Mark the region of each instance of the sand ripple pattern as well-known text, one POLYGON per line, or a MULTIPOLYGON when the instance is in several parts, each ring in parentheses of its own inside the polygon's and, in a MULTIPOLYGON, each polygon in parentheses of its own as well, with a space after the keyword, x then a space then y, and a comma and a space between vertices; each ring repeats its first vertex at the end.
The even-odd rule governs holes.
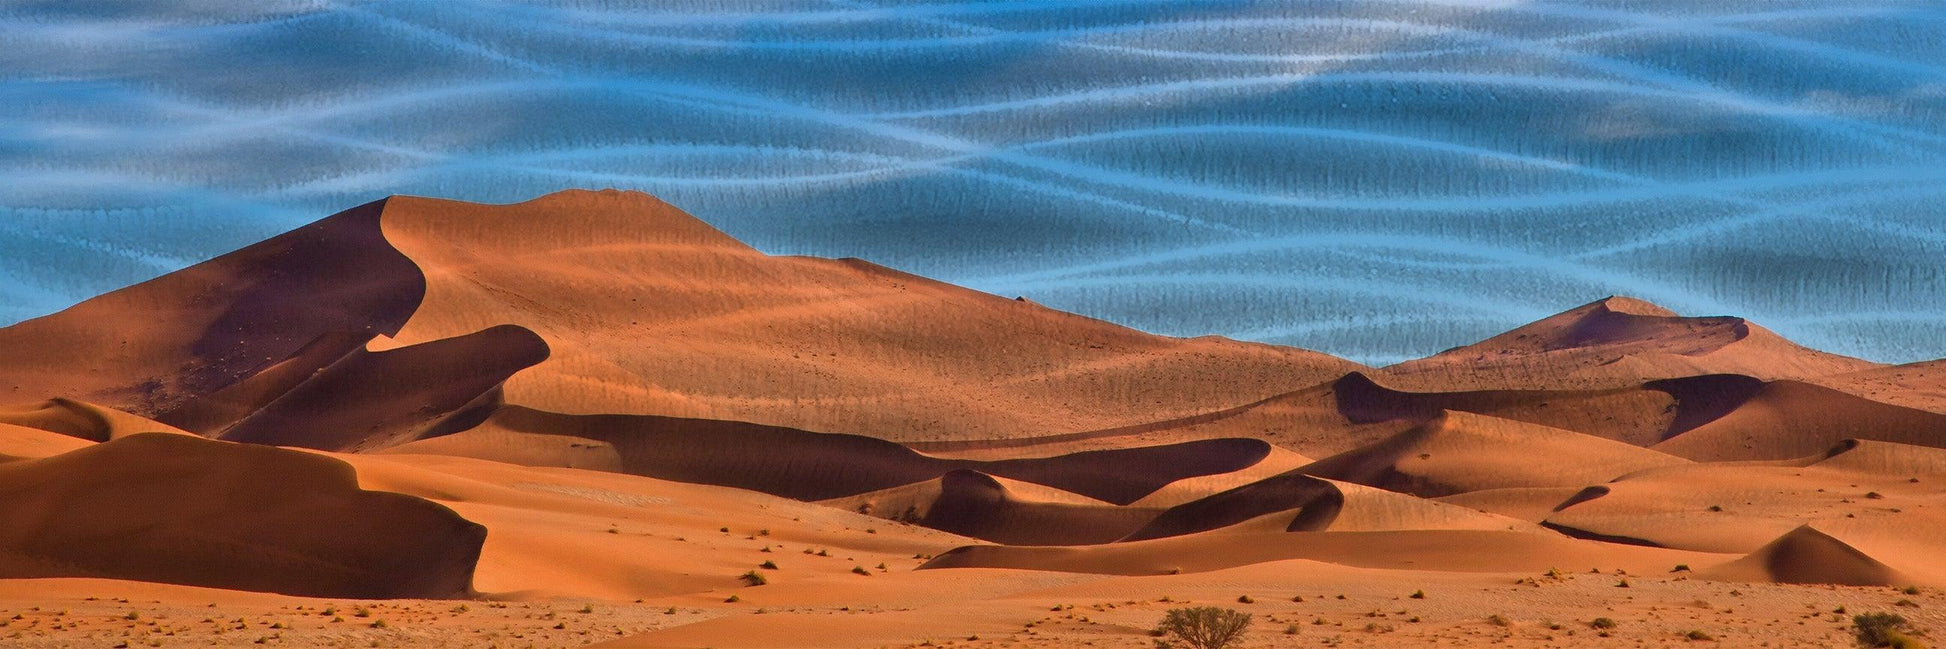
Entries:
POLYGON ((0 324, 36 316, 392 192, 511 202, 567 187, 622 187, 654 192, 770 252, 863 257, 930 276, 1168 334, 1217 333, 1313 348, 1376 364, 1425 355, 1609 294, 1631 294, 1692 314, 1743 314, 1813 347, 1894 362, 1946 356, 1946 9, 1920 2, 1551 3, 1420 0, 1296 3, 1032 0, 926 4, 875 0, 746 2, 191 2, 31 3, 0 7, 0 317, 0 324))

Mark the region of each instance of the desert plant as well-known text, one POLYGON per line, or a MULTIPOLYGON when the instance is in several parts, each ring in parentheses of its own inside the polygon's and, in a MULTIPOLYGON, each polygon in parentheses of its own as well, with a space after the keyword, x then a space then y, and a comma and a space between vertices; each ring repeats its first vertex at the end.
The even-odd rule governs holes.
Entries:
POLYGON ((1924 646, 1907 634, 1910 630, 1907 620, 1902 616, 1890 613, 1857 614, 1853 619, 1855 635, 1860 644, 1870 647, 1893 647, 1897 649, 1920 649, 1924 646))
POLYGON ((1213 607, 1172 608, 1155 629, 1175 641, 1157 640, 1155 645, 1160 649, 1169 649, 1180 645, 1189 649, 1223 649, 1232 645, 1241 639, 1253 616, 1235 610, 1213 607))
POLYGON ((1714 636, 1706 632, 1699 630, 1690 630, 1683 636, 1690 641, 1711 641, 1715 640, 1714 636))
POLYGON ((748 586, 762 586, 767 584, 767 578, 763 575, 753 570, 742 574, 739 578, 743 580, 748 586))
POLYGON ((1593 620, 1589 623, 1590 627, 1596 629, 1613 629, 1619 625, 1613 619, 1605 617, 1600 617, 1593 620))

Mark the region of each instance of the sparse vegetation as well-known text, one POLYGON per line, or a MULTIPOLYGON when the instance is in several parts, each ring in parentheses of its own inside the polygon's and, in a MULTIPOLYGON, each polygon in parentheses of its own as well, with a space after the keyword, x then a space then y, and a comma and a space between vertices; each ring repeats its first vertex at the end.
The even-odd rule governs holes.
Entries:
POLYGON ((1708 633, 1701 630, 1690 630, 1683 635, 1688 641, 1714 641, 1715 637, 1708 633))
POLYGON ((1616 621, 1610 618, 1604 617, 1600 617, 1591 621, 1589 625, 1591 628, 1604 630, 1616 628, 1618 625, 1616 621))
POLYGON ((753 570, 742 574, 739 578, 743 580, 747 586, 753 587, 766 585, 768 582, 766 577, 762 574, 753 570))
POLYGON ((767 570, 779 570, 778 565, 773 561, 767 560, 760 564, 759 568, 767 570))
POLYGON ((1487 617, 1487 622, 1495 626, 1504 627, 1508 627, 1512 624, 1511 620, 1500 614, 1495 614, 1487 617))
POLYGON ((1425 599, 1427 594, 1422 590, 1415 590, 1409 597, 1412 599, 1425 599))
POLYGON ((1912 630, 1907 620, 1901 615, 1889 613, 1856 614, 1853 619, 1854 633, 1859 643, 1868 647, 1892 647, 1896 649, 1924 649, 1924 645, 1910 635, 1912 630))
POLYGON ((1251 615, 1234 610, 1212 607, 1170 609, 1155 630, 1172 640, 1156 640, 1157 649, 1170 649, 1180 646, 1189 649, 1221 649, 1234 646, 1242 637, 1251 622, 1251 615))
POLYGON ((851 571, 852 573, 864 576, 870 576, 871 574, 869 570, 861 566, 854 566, 851 571))
POLYGON ((1255 603, 1255 599, 1246 594, 1238 597, 1236 602, 1243 604, 1251 604, 1255 603))

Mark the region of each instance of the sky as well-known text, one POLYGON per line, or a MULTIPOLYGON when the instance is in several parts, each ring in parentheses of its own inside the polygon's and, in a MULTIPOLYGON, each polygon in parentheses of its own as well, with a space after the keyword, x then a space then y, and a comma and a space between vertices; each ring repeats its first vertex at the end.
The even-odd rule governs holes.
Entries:
POLYGON ((572 187, 647 190, 770 253, 852 257, 1169 335, 1215 334, 1312 348, 1377 365, 1435 353, 1610 294, 1637 296, 1689 315, 1741 315, 1809 346, 1891 363, 1946 357, 1946 7, 1896 2, 1491 2, 1420 0, 1290 3, 1029 0, 961 3, 819 2, 145 2, 0 4, 0 324, 47 314, 104 291, 156 276, 370 200, 398 193, 509 203, 572 187))

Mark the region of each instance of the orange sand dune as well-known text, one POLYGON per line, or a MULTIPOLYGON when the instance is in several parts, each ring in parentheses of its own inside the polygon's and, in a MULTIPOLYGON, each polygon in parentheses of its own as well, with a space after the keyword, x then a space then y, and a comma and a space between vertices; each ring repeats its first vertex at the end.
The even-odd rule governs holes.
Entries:
MULTIPOLYGON (((0 396, 16 402, 55 396, 88 400, 206 432, 223 429, 312 381, 409 383, 436 369, 479 383, 538 361, 506 381, 502 398, 509 404, 574 414, 639 414, 746 421, 907 441, 1005 438, 1096 430, 1217 410, 1312 385, 1358 366, 1314 352, 1213 338, 1172 339, 928 280, 857 261, 765 256, 653 197, 637 193, 569 191, 506 207, 400 196, 363 206, 260 244, 0 331, 0 396), (445 359, 444 368, 420 368, 365 345, 376 334, 387 349, 447 341, 422 353, 445 359), (465 338, 504 326, 522 327, 539 338, 493 357, 494 344, 465 338), (340 378, 310 376, 330 366, 340 378)), ((273 420, 304 419, 308 397, 293 395, 273 420)), ((422 398, 442 405, 477 386, 468 387, 422 398)), ((358 449, 370 443, 337 438, 319 446, 358 449)), ((267 431, 247 433, 253 440, 279 437, 267 431)), ((383 415, 386 428, 412 428, 383 415)))
POLYGON ((1711 375, 1652 381, 1638 386, 1589 390, 1482 390, 1417 392, 1392 388, 1356 371, 1331 382, 1214 414, 1066 437, 1067 441, 1087 436, 1097 443, 1159 443, 1163 441, 1211 437, 1256 437, 1303 454, 1322 457, 1348 452, 1396 435, 1450 411, 1467 412, 1569 430, 1646 447, 1711 420, 1742 404, 1764 384, 1753 378, 1730 375, 1711 375))
POLYGON ((12 425, 43 430, 84 440, 101 442, 142 433, 159 433, 190 434, 183 430, 142 417, 110 408, 69 399, 58 398, 38 403, 0 406, 0 424, 12 425))
POLYGON ((0 423, 0 463, 19 460, 36 459, 57 455, 93 445, 90 441, 37 428, 0 423))
POLYGON ((1767 383, 1756 395, 1724 416, 1681 433, 1655 446, 1656 450, 1697 460, 1779 460, 1806 456, 1823 451, 1848 438, 1853 438, 1946 448, 1946 415, 1881 403, 1812 384, 1790 381, 1767 383))
POLYGON ((1876 401, 1939 413, 1946 413, 1946 358, 1893 366, 1880 367, 1807 379, 1807 381, 1876 401))
POLYGON ((1578 487, 1602 482, 1637 470, 1685 464, 1686 460, 1622 443, 1561 429, 1469 413, 1447 411, 1432 420, 1393 437, 1317 462, 1300 470, 1305 474, 1371 486, 1430 498, 1486 489, 1553 487, 1578 487))
POLYGON ((1460 529, 1515 530, 1544 533, 1540 528, 1501 516, 1363 486, 1292 473, 1263 480, 1168 509, 1122 540, 1135 541, 1220 530, 1341 531, 1441 530, 1460 529))
POLYGON ((95 445, 48 458, 0 463, 0 548, 0 577, 105 577, 307 595, 368 598, 457 596, 467 594, 485 530, 442 507, 411 496, 359 490, 352 469, 344 463, 302 452, 203 440, 185 435, 142 434, 95 445))
POLYGON ((1119 506, 1028 483, 1003 480, 977 471, 958 469, 930 481, 823 503, 996 543, 1016 545, 1079 545, 1113 542, 1149 522, 1161 509, 1119 506))
POLYGON ((969 538, 750 491, 585 470, 517 466, 468 458, 393 454, 332 454, 355 467, 360 486, 432 500, 487 529, 474 580, 475 589, 497 599, 541 600, 562 597, 626 600, 711 592, 716 602, 733 593, 759 603, 763 588, 751 588, 738 576, 756 569, 774 585, 821 577, 865 578, 851 573, 853 567, 915 566, 918 557, 970 542, 969 538), (767 560, 780 567, 775 571, 758 567, 767 560))
POLYGON ((1737 317, 1684 317, 1656 305, 1632 298, 1610 296, 1467 346, 1383 368, 1383 373, 1398 385, 1414 389, 1449 390, 1491 388, 1510 389, 1540 389, 1622 387, 1656 379, 1713 374, 1740 374, 1767 380, 1809 378, 1882 367, 1878 364, 1801 347, 1759 326, 1737 317))
POLYGON ((1724 555, 1603 543, 1529 532, 1480 530, 1436 530, 1430 531, 1340 532, 1265 532, 1226 534, 1201 534, 1084 547, 1049 547, 981 545, 958 548, 926 563, 922 568, 1003 568, 1122 575, 1155 575, 1207 571, 1278 560, 1307 559, 1357 567, 1475 572, 1545 571, 1551 568, 1576 569, 1598 568, 1661 572, 1678 563, 1702 565, 1731 558, 1724 555))
POLYGON ((1908 578, 1861 551, 1808 525, 1796 528, 1744 557, 1700 572, 1699 577, 1728 581, 1815 584, 1834 584, 1858 586, 1891 586, 1912 583, 1908 578))
MULTIPOLYGON (((970 460, 930 457, 892 442, 865 436, 811 432, 742 422, 617 415, 564 415, 511 406, 501 409, 479 429, 426 443, 447 453, 468 454, 463 441, 480 437, 482 445, 520 438, 508 433, 582 439, 614 449, 625 472, 664 479, 739 487, 805 500, 838 498, 935 479, 955 469, 967 469, 1040 484, 1118 504, 1129 504, 1178 480, 1251 468, 1271 454, 1270 445, 1252 439, 1209 439, 1167 445, 1082 452, 1044 458, 970 460)), ((488 449, 488 458, 505 452, 488 449)))
MULTIPOLYGON (((1588 537, 1705 551, 1747 553, 1801 525, 1837 526, 1894 534, 1946 524, 1946 494, 1934 477, 1846 470, 1841 463, 1830 466, 1813 465, 1821 456, 1788 463, 1762 464, 1693 464, 1641 471, 1591 489, 1567 503, 1544 521, 1553 528, 1588 537)), ((1946 551, 1946 538, 1932 552, 1946 551)))

